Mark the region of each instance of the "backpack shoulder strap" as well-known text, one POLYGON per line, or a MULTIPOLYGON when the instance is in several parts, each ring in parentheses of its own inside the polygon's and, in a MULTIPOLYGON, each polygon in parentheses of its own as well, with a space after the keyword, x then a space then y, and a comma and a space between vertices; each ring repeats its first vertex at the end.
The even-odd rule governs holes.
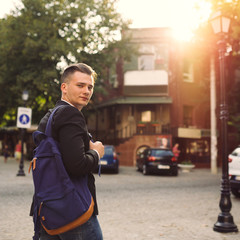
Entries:
POLYGON ((34 144, 37 146, 39 145, 42 139, 46 138, 46 135, 43 133, 37 130, 38 131, 34 131, 32 135, 34 144))
POLYGON ((50 115, 46 126, 45 133, 48 137, 51 137, 52 135, 52 120, 53 116, 57 109, 61 108, 61 107, 65 105, 60 105, 53 109, 52 113, 50 115))

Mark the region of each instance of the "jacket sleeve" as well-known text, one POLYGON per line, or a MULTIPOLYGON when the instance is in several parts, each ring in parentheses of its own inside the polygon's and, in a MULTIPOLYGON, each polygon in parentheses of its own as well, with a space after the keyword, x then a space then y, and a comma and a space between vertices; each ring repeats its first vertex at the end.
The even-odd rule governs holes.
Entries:
POLYGON ((53 136, 56 135, 56 138, 59 143, 60 152, 61 152, 64 165, 67 171, 70 176, 76 177, 87 174, 91 172, 98 167, 98 154, 93 150, 89 150, 89 137, 85 120, 83 114, 75 108, 71 106, 67 106, 55 112, 53 119, 52 127, 53 131, 53 136))

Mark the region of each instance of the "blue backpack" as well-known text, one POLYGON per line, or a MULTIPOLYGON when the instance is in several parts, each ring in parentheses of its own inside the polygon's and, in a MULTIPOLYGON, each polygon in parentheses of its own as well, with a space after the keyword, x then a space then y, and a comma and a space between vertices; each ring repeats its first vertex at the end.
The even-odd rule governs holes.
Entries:
POLYGON ((29 171, 32 169, 32 173, 35 191, 33 204, 34 204, 33 216, 34 228, 35 234, 33 238, 35 240, 39 239, 39 232, 42 226, 49 235, 57 235, 78 227, 87 221, 92 215, 94 206, 94 202, 88 187, 88 179, 86 175, 79 178, 74 178, 70 179, 65 169, 59 149, 58 144, 51 136, 51 127, 52 117, 54 113, 58 108, 57 106, 51 114, 48 120, 45 133, 36 130, 33 134, 34 143, 38 146, 34 150, 34 157, 30 164, 29 171))

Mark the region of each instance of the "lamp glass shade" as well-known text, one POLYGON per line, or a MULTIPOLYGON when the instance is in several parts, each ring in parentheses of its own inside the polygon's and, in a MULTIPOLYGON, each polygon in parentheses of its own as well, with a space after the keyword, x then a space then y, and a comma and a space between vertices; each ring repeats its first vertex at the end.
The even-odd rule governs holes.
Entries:
POLYGON ((25 101, 27 101, 29 96, 28 91, 24 90, 22 94, 22 99, 25 101))
POLYGON ((218 18, 216 18, 212 20, 211 21, 212 28, 215 34, 222 32, 221 31, 221 21, 220 20, 222 19, 218 18))
POLYGON ((226 17, 223 16, 221 19, 222 21, 222 32, 227 33, 228 33, 230 24, 230 19, 226 17))
POLYGON ((214 13, 211 18, 212 19, 210 19, 213 30, 215 34, 222 33, 228 33, 230 24, 230 19, 222 15, 221 11, 217 11, 219 12, 214 13))

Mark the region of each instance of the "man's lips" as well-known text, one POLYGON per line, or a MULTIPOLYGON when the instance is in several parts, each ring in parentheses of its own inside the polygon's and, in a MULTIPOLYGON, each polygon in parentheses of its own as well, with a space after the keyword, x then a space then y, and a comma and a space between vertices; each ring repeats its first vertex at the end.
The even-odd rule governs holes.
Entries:
POLYGON ((86 97, 79 97, 83 100, 86 101, 90 100, 86 97))

